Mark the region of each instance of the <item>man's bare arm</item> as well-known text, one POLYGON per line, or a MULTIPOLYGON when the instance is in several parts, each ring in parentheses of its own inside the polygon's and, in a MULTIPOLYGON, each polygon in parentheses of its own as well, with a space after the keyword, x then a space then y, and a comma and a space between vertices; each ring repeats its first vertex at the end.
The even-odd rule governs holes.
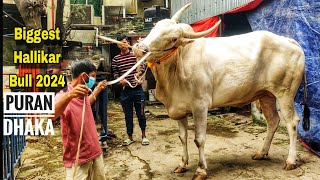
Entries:
POLYGON ((65 109, 69 103, 72 99, 77 97, 79 98, 83 98, 89 91, 89 90, 85 85, 79 84, 70 91, 64 94, 55 104, 55 109, 54 120, 55 120, 59 117, 64 113, 65 109))
POLYGON ((96 99, 102 90, 106 88, 107 84, 107 81, 105 80, 100 82, 99 83, 95 89, 94 90, 89 97, 90 104, 93 104, 96 100, 96 99))
POLYGON ((67 93, 66 93, 61 97, 59 101, 55 103, 55 109, 54 120, 55 120, 63 114, 65 109, 69 103, 72 99, 68 91, 67 93))

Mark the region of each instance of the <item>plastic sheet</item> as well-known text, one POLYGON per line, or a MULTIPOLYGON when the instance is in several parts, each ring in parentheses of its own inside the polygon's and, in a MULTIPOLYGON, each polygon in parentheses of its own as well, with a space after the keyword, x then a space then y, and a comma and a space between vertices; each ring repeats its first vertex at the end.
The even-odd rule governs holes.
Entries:
MULTIPOLYGON (((247 13, 248 20, 253 30, 267 30, 283 36, 290 37, 298 41, 304 50, 306 58, 306 68, 307 86, 308 98, 307 102, 310 108, 311 114, 310 120, 311 126, 310 131, 304 131, 302 127, 301 120, 298 127, 298 132, 306 142, 315 143, 320 146, 320 0, 280 0, 282 1, 273 0, 269 1, 264 1, 254 10, 247 13)), ((302 82, 295 99, 295 105, 300 118, 302 118, 303 104, 303 84, 302 82)))

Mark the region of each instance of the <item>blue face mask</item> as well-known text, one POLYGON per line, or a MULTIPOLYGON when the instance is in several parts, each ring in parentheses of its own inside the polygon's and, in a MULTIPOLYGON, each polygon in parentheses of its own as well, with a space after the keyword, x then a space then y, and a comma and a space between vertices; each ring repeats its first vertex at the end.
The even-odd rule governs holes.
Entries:
POLYGON ((88 76, 89 80, 87 84, 85 81, 84 81, 87 87, 91 89, 94 85, 95 83, 95 78, 90 76, 89 76, 86 74, 88 76))

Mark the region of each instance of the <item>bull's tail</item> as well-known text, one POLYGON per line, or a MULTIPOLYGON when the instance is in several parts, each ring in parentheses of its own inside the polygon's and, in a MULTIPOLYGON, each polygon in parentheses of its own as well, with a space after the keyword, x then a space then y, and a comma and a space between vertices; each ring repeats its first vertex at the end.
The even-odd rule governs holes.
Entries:
POLYGON ((304 130, 307 131, 310 129, 310 110, 307 104, 307 86, 306 73, 304 73, 304 103, 303 116, 303 120, 302 125, 304 130))

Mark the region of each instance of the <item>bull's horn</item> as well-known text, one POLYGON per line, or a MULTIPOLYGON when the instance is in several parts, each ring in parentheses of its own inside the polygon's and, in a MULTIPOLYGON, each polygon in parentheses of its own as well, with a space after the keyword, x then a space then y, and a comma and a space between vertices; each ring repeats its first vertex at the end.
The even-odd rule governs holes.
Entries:
POLYGON ((178 11, 176 12, 174 16, 172 16, 171 20, 172 20, 178 23, 182 14, 183 14, 185 10, 187 10, 192 3, 190 3, 188 4, 183 7, 178 11))
POLYGON ((190 32, 184 31, 183 33, 183 37, 193 39, 203 37, 207 35, 213 31, 220 25, 221 21, 220 19, 214 26, 207 30, 200 32, 190 32))

